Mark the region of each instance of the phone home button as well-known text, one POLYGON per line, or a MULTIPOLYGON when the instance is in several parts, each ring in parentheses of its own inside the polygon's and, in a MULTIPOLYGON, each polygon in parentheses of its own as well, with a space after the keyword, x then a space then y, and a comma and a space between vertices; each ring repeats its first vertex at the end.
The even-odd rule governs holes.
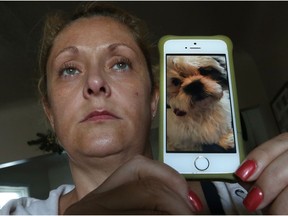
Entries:
POLYGON ((210 164, 208 159, 206 157, 202 156, 198 156, 195 160, 194 162, 194 166, 200 171, 204 171, 208 168, 210 164))

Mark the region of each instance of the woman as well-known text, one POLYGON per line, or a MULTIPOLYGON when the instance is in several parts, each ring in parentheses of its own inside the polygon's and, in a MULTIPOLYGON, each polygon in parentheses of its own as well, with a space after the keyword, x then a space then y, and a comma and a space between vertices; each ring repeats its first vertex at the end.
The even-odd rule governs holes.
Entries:
MULTIPOLYGON (((57 16, 47 21, 41 49, 40 64, 43 75, 40 84, 44 109, 51 125, 60 143, 69 155, 69 161, 75 187, 63 186, 52 192, 46 202, 28 198, 12 201, 2 209, 5 214, 127 214, 182 214, 213 213, 211 206, 206 201, 200 182, 187 182, 178 173, 162 163, 153 160, 148 138, 151 122, 156 113, 159 94, 153 80, 152 68, 146 41, 142 38, 146 34, 140 20, 116 8, 96 3, 89 3, 80 7, 79 11, 70 19, 65 20, 57 16)), ((256 183, 244 201, 244 205, 251 211, 266 208, 269 213, 288 213, 286 204, 288 200, 287 181, 288 171, 285 166, 287 159, 288 135, 284 134, 262 145, 249 154, 246 161, 235 173, 244 181, 256 183)), ((215 183, 221 197, 221 183, 215 183)), ((222 203, 225 209, 233 208, 233 203, 227 205, 222 203)))

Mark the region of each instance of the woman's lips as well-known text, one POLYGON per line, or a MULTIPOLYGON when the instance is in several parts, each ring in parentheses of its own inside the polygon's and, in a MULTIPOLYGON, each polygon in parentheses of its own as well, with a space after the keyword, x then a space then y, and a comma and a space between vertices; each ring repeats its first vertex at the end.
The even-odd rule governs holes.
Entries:
POLYGON ((92 112, 86 116, 82 121, 81 119, 81 124, 82 122, 93 121, 107 120, 114 119, 118 119, 120 118, 111 113, 107 111, 94 111, 92 112))

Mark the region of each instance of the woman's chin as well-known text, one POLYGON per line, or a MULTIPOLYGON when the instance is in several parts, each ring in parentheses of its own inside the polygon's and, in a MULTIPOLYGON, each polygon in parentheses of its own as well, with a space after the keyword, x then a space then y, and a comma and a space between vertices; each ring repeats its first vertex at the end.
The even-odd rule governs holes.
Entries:
POLYGON ((97 157, 102 158, 104 157, 113 155, 118 154, 123 150, 123 144, 112 142, 111 142, 108 140, 103 140, 99 139, 96 141, 94 140, 87 143, 88 144, 82 144, 79 149, 79 147, 76 147, 75 150, 76 151, 84 156, 91 157, 97 157))

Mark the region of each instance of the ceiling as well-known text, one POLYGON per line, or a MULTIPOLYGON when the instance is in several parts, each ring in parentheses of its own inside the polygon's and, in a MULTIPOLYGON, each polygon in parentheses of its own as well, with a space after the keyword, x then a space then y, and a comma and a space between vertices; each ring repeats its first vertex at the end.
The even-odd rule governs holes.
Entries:
MULTIPOLYGON (((273 90, 274 83, 278 80, 282 82, 288 80, 288 76, 286 71, 286 67, 288 48, 288 33, 287 20, 288 2, 249 2, 245 1, 241 2, 229 2, 225 1, 219 2, 172 1, 166 2, 133 2, 116 2, 121 6, 145 19, 154 35, 153 37, 156 42, 163 35, 167 34, 182 35, 208 35, 223 34, 229 36, 234 43, 235 51, 244 50, 251 55, 255 61, 263 79, 264 85, 270 90, 266 90, 271 97, 275 94, 276 86, 273 90)), ((20 100, 33 99, 37 98, 37 52, 38 42, 40 38, 41 26, 46 13, 51 10, 60 9, 70 11, 79 3, 74 1, 69 1, 59 2, 55 1, 41 2, 34 1, 28 2, 18 1, 20 2, 0 2, 0 63, 1 67, 0 88, 0 107, 20 100)))

